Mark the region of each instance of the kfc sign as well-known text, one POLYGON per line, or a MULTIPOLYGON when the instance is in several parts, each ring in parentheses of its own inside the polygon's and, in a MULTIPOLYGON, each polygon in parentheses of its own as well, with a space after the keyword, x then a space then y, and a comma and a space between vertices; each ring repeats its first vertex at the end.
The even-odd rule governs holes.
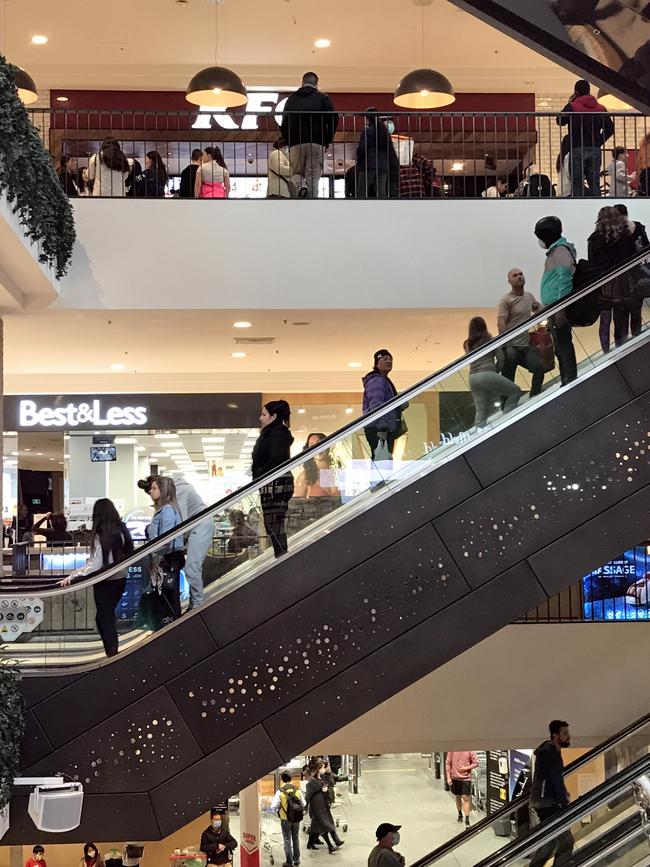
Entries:
POLYGON ((254 91, 250 92, 245 114, 239 119, 232 116, 225 107, 213 106, 200 106, 199 114, 191 128, 207 130, 217 127, 226 130, 258 130, 259 115, 264 114, 269 115, 274 113, 276 122, 280 125, 284 108, 288 97, 283 95, 281 91, 254 91))

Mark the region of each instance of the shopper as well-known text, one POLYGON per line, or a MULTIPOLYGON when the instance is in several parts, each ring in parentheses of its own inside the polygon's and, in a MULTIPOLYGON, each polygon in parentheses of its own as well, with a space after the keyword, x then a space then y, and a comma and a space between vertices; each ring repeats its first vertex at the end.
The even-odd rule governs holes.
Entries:
POLYGON ((400 843, 400 832, 401 825, 395 825, 388 823, 381 823, 376 830, 376 835, 377 843, 370 853, 368 860, 368 867, 404 867, 405 863, 405 857, 398 852, 393 848, 400 843))
POLYGON ((108 137, 103 140, 100 152, 91 156, 88 167, 88 178, 92 186, 92 197, 124 197, 126 190, 126 180, 130 173, 134 164, 133 160, 126 157, 117 141, 113 137, 108 137))
MULTIPOLYGON (((254 481, 290 459, 290 448, 294 441, 290 431, 290 406, 285 400, 269 401, 263 406, 260 418, 261 432, 255 444, 252 455, 252 476, 254 481)), ((294 485, 292 473, 287 473, 260 488, 260 499, 266 532, 271 540, 276 558, 288 552, 286 531, 285 527, 289 501, 293 495, 294 485)))
POLYGON ((300 197, 318 198, 319 190, 319 182, 323 171, 324 151, 332 143, 338 123, 338 116, 334 111, 332 101, 328 95, 318 90, 318 75, 313 72, 306 72, 302 79, 302 86, 288 97, 283 113, 281 128, 282 137, 288 144, 293 183, 300 197))
POLYGON ((465 822, 465 828, 470 828, 472 781, 472 773, 479 765, 477 754, 473 751, 447 752, 445 767, 447 782, 455 798, 458 815, 457 819, 458 823, 465 822))
MULTIPOLYGON (((493 412, 498 398, 504 398, 503 411, 508 412, 516 407, 522 395, 521 388, 498 372, 503 368, 505 357, 501 348, 494 351, 487 351, 469 365, 469 384, 475 406, 475 427, 480 428, 485 426, 489 415, 493 412)), ((472 352, 488 343, 492 338, 482 317, 474 317, 470 320, 468 337, 463 345, 466 354, 472 352)))
POLYGON ((606 168, 606 173, 608 181, 608 186, 607 195, 610 197, 627 197, 632 195, 632 189, 631 184, 632 178, 627 171, 627 150, 623 147, 618 147, 612 150, 612 160, 606 168))
POLYGON ((487 187, 481 194, 483 198, 502 198, 507 196, 508 188, 508 180, 504 175, 496 179, 495 184, 487 187))
POLYGON ((399 184, 399 159, 394 147, 391 135, 394 130, 394 122, 381 117, 375 108, 367 108, 366 113, 366 124, 357 146, 356 159, 357 176, 356 181, 356 198, 388 198, 391 183, 399 184))
POLYGON ((532 164, 526 169, 524 179, 518 190, 517 194, 521 197, 532 198, 553 197, 554 193, 549 176, 541 172, 539 166, 532 164))
MULTIPOLYGON (((381 349, 374 353, 374 366, 362 379, 364 389, 362 409, 363 415, 378 408, 397 395, 397 390, 389 376, 393 366, 393 355, 386 349, 381 349)), ((386 413, 386 415, 376 420, 364 430, 365 435, 371 450, 371 460, 375 460, 375 454, 380 442, 385 443, 389 453, 393 454, 396 439, 406 432, 406 425, 402 417, 403 413, 408 407, 408 403, 386 413)))
POLYGON ((573 197, 584 196, 600 196, 600 174, 602 162, 602 146, 614 133, 614 125, 604 106, 600 104, 590 92, 590 84, 585 80, 578 80, 575 85, 573 94, 557 119, 558 126, 568 125, 571 144, 571 163, 572 193, 573 197), (586 180, 587 188, 583 185, 586 180))
POLYGON ((649 196, 650 190, 650 133, 647 133, 641 141, 637 153, 636 163, 637 185, 637 195, 645 197, 649 196))
MULTIPOLYGON (((94 504, 92 518, 91 554, 85 566, 75 571, 60 581, 60 586, 69 586, 81 578, 92 575, 111 565, 119 563, 130 556, 134 549, 129 531, 121 519, 112 501, 107 498, 100 498, 94 504)), ((96 611, 96 623, 107 657, 115 656, 118 652, 119 648, 115 611, 125 590, 127 570, 122 569, 112 575, 92 585, 96 611)))
MULTIPOLYGON (((530 802, 542 823, 547 822, 568 806, 569 795, 564 782, 564 768, 561 750, 570 746, 569 724, 565 721, 555 719, 549 724, 550 740, 546 740, 534 751, 535 761, 530 798, 530 802)), ((542 867, 553 854, 555 867, 569 863, 575 842, 569 828, 544 845, 533 856, 528 867, 542 867)))
POLYGON ((64 154, 59 159, 58 177, 62 188, 69 198, 78 197, 80 193, 77 177, 77 158, 64 154))
MULTIPOLYGON (((332 457, 328 448, 306 461, 295 482, 294 496, 298 498, 313 499, 331 497, 340 497, 340 491, 336 485, 332 457)), ((319 432, 309 434, 303 450, 311 448, 326 438, 326 434, 319 432)))
POLYGON ((195 175, 195 198, 228 198, 230 191, 230 176, 220 148, 216 146, 209 146, 204 149, 203 159, 195 175))
MULTIPOLYGON (((170 612, 175 620, 181 616, 180 595, 180 572, 185 563, 184 548, 184 536, 179 534, 151 556, 150 571, 153 583, 160 583, 161 594, 166 601, 170 612)), ((150 542, 180 524, 182 519, 177 499, 174 481, 167 476, 153 476, 149 491, 155 511, 152 521, 147 528, 146 535, 150 542)))
POLYGON ((231 860, 232 854, 239 844, 224 826, 222 813, 215 809, 210 810, 210 826, 203 831, 200 843, 200 851, 207 855, 207 864, 219 865, 228 864, 231 860))
MULTIPOLYGON (((573 277, 576 267, 576 249, 562 234, 562 223, 557 216, 549 216, 539 220, 535 226, 534 232, 542 248, 546 250, 546 258, 540 293, 542 305, 547 306, 570 294, 573 288, 573 277)), ((571 326, 564 312, 560 311, 549 319, 549 329, 553 337, 556 356, 559 364, 561 383, 564 386, 577 378, 577 364, 571 326)))
POLYGON ((267 198, 282 199, 295 198, 297 193, 292 180, 292 174, 288 154, 288 148, 284 139, 280 136, 273 144, 273 148, 268 158, 267 171, 267 198))
POLYGON ((67 520, 64 514, 60 513, 54 514, 50 512, 33 524, 32 532, 44 536, 48 543, 61 543, 72 542, 73 538, 71 534, 67 529, 67 520), (41 527, 47 521, 47 528, 41 527))
POLYGON ((339 774, 334 772, 329 758, 324 757, 321 759, 324 765, 324 766, 321 776, 322 781, 327 785, 328 789, 327 793, 330 807, 335 803, 336 797, 336 784, 340 782, 345 782, 349 780, 349 776, 339 774))
POLYGON ((246 521, 243 511, 239 510, 233 510, 229 516, 231 527, 231 531, 227 546, 228 553, 235 554, 239 554, 247 548, 256 545, 258 540, 258 534, 246 521))
MULTIPOLYGON (((200 607, 203 602, 204 589, 203 582, 203 564, 214 539, 214 519, 210 517, 202 521, 187 534, 186 541, 186 556, 184 568, 184 573, 190 589, 190 601, 188 610, 200 607)), ((172 472, 171 477, 175 487, 176 498, 182 521, 193 518, 206 508, 206 504, 195 489, 186 479, 182 472, 172 472)))
MULTIPOLYGON (((525 291, 525 278, 521 268, 512 268, 506 276, 511 290, 501 298, 497 307, 497 326, 499 334, 523 324, 535 314, 541 310, 541 306, 532 293, 525 291)), ((538 395, 542 390, 545 368, 537 350, 530 343, 529 332, 523 332, 503 347, 505 359, 502 371, 503 376, 514 382, 518 365, 532 373, 532 380, 530 392, 531 397, 538 395)))
POLYGON ((281 867, 295 867, 300 864, 300 825, 303 819, 306 803, 300 788, 295 786, 292 782, 292 775, 287 771, 282 771, 281 776, 281 786, 276 792, 271 804, 271 811, 278 813, 280 819, 285 855, 285 861, 281 867))
POLYGON ((105 867, 104 861, 99 853, 97 846, 93 843, 87 843, 84 845, 83 856, 80 862, 80 867, 105 867))
MULTIPOLYGON (((617 347, 622 345, 629 337, 631 332, 633 336, 640 333, 642 324, 641 319, 641 307, 632 274, 628 272, 610 281, 599 290, 604 303, 604 307, 600 317, 599 335, 602 349, 606 354, 610 349, 610 329, 612 318, 614 322, 614 340, 617 347)), ((595 231, 588 238, 588 259, 602 275, 617 266, 623 264, 638 252, 628 219, 617 208, 608 206, 600 209, 596 223, 595 231)))
POLYGON ((195 185, 196 175, 201 164, 203 154, 200 148, 192 149, 190 164, 183 169, 180 176, 179 198, 195 198, 195 185))
POLYGON ((128 197, 137 198, 157 198, 164 197, 167 180, 167 171, 161 156, 157 151, 153 150, 146 153, 145 164, 145 170, 133 175, 129 182, 128 197))
POLYGON ((571 171, 570 167, 571 155, 571 142, 569 134, 562 137, 560 152, 558 155, 556 163, 556 170, 558 177, 558 195, 564 197, 568 197, 572 194, 571 171))
POLYGON ((32 856, 26 862, 25 867, 47 867, 44 855, 45 851, 43 845, 35 845, 32 850, 32 856))
POLYGON ((418 152, 414 152, 411 161, 408 165, 401 165, 399 171, 399 198, 431 198, 439 195, 439 188, 434 187, 437 173, 432 160, 423 156, 418 152))
POLYGON ((314 839, 321 835, 326 842, 330 854, 345 843, 338 837, 335 824, 332 817, 328 793, 330 787, 321 779, 324 766, 323 761, 315 761, 310 766, 311 776, 307 782, 306 793, 306 802, 309 807, 309 813, 311 820, 311 824, 307 849, 315 849, 314 839))

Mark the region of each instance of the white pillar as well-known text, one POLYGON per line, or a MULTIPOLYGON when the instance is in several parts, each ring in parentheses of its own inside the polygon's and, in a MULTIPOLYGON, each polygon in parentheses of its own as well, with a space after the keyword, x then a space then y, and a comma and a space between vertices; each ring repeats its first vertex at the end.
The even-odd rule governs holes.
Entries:
POLYGON ((241 867, 259 867, 260 863, 261 829, 260 808, 260 789, 259 782, 255 782, 240 792, 240 805, 241 867))

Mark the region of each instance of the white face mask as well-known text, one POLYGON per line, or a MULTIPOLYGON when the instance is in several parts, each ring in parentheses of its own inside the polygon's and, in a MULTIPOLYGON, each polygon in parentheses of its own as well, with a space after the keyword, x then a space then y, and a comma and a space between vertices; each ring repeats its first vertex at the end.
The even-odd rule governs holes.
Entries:
POLYGON ((399 844, 400 840, 400 833, 398 832, 394 832, 393 835, 393 845, 395 846, 399 844))
POLYGON ((541 248, 545 250, 547 249, 546 245, 543 240, 538 238, 538 243, 541 248))
POLYGON ((387 129, 390 135, 392 135, 395 131, 395 125, 393 121, 388 121, 386 124, 387 129))
POLYGON ((213 820, 211 824, 212 824, 213 829, 218 830, 222 827, 222 824, 221 820, 213 820))

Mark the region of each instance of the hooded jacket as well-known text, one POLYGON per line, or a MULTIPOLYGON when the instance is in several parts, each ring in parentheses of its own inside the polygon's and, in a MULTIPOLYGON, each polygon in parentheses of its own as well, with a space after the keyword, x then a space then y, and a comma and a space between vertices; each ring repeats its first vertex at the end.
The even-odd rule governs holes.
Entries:
POLYGON ((534 751, 535 759, 535 765, 530 798, 533 808, 543 807, 565 807, 569 802, 569 796, 564 781, 564 766, 561 753, 552 741, 546 740, 534 751))
MULTIPOLYGON (((378 408, 397 395, 397 391, 391 380, 374 369, 361 378, 364 388, 362 410, 364 414, 378 408)), ((371 426, 379 431, 397 432, 400 426, 401 418, 401 410, 396 408, 391 410, 384 416, 374 422, 371 426)))
POLYGON ((304 85, 288 97, 283 113, 283 117, 280 129, 283 137, 290 148, 296 145, 313 143, 326 147, 332 143, 338 123, 338 114, 334 113, 333 105, 329 96, 311 85, 304 85))
POLYGON ((562 236, 547 249, 543 278, 541 283, 540 296, 542 305, 547 306, 570 294, 573 289, 573 276, 576 269, 576 251, 574 246, 562 236))
POLYGON ((575 148, 598 148, 612 136, 614 131, 613 119, 607 114, 604 106, 591 94, 575 97, 566 105, 556 120, 559 126, 569 125, 571 145, 575 148))
POLYGON ((182 473, 175 472, 170 475, 174 482, 176 491, 176 498, 181 515, 183 521, 197 514, 207 507, 192 485, 189 484, 182 473))

